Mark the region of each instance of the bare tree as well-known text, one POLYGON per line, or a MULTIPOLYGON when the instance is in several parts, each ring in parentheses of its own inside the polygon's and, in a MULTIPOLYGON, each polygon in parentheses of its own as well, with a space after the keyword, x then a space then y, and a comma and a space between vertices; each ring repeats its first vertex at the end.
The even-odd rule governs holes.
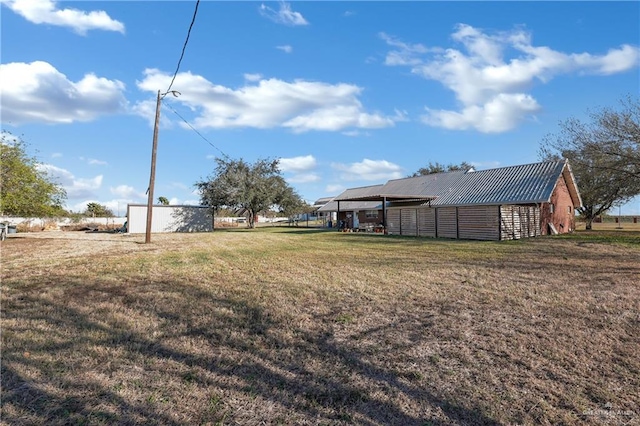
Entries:
POLYGON ((588 113, 589 121, 585 122, 575 118, 570 118, 560 123, 560 133, 546 136, 541 145, 540 155, 544 159, 567 158, 571 163, 584 206, 577 210, 585 220, 587 229, 591 229, 593 220, 614 206, 625 203, 640 193, 640 99, 629 96, 620 102, 620 109, 604 108, 588 113))

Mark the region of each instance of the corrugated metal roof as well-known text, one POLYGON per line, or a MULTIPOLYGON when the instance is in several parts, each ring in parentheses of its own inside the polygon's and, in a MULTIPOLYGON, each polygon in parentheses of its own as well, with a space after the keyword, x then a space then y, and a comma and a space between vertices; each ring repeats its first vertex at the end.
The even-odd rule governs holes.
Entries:
MULTIPOLYGON (((340 211, 349 211, 378 210, 382 210, 382 202, 378 201, 340 201, 340 211)), ((331 201, 317 210, 320 212, 333 212, 338 211, 338 201, 331 201)))
POLYGON ((373 199, 377 196, 379 209, 384 196, 388 201, 397 202, 407 201, 420 202, 428 198, 434 199, 429 203, 433 206, 450 206, 473 205, 526 204, 548 202, 560 175, 564 174, 574 202, 574 207, 581 206, 581 199, 568 163, 564 161, 555 161, 513 166, 477 171, 454 171, 400 179, 390 180, 386 184, 348 189, 319 211, 337 211, 337 200, 342 200, 340 206, 341 210, 356 209, 376 209, 371 204, 373 199), (345 200, 358 200, 362 200, 350 207, 345 200))
POLYGON ((390 180, 381 188, 381 193, 388 194, 400 194, 405 195, 409 198, 414 197, 428 197, 435 198, 447 193, 450 189, 456 185, 459 180, 463 179, 465 175, 465 171, 453 171, 400 179, 390 180))
POLYGON ((314 206, 321 206, 325 205, 329 202, 335 198, 336 197, 324 197, 319 199, 314 202, 314 206))
POLYGON ((380 189, 385 185, 379 184, 375 185, 361 187, 351 188, 346 190, 335 198, 334 200, 350 200, 366 198, 380 194, 380 189))
POLYGON ((471 172, 467 173, 450 187, 448 191, 438 194, 438 198, 430 204, 441 206, 453 205, 488 204, 524 204, 548 202, 565 165, 565 161, 557 161, 514 166, 471 172))

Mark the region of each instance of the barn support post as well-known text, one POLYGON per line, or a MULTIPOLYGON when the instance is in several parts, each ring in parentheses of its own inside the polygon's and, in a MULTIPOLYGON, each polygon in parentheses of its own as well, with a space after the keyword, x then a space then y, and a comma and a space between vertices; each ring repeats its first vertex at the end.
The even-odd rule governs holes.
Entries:
POLYGON ((436 238, 438 238, 438 212, 439 210, 436 206, 434 214, 435 237, 436 238))
POLYGON ((338 223, 338 229, 341 230, 340 225, 340 202, 338 199, 337 204, 337 215, 336 220, 338 223))
POLYGON ((387 202, 386 197, 383 197, 382 210, 383 234, 387 234, 387 225, 386 210, 386 206, 387 202))
POLYGON ((501 205, 498 205, 498 241, 501 241, 502 239, 502 210, 501 205))

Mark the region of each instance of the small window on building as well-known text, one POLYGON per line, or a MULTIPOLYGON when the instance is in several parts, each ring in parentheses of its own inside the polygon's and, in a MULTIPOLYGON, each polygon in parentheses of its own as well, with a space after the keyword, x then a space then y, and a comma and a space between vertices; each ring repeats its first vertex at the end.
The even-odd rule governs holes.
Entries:
POLYGON ((572 207, 570 206, 569 205, 567 210, 570 215, 572 212, 572 207))
POLYGON ((551 204, 549 204, 549 209, 550 213, 554 213, 554 204, 549 203, 551 204))
POLYGON ((376 210, 367 210, 365 214, 365 217, 368 218, 377 218, 378 216, 378 211, 376 210))

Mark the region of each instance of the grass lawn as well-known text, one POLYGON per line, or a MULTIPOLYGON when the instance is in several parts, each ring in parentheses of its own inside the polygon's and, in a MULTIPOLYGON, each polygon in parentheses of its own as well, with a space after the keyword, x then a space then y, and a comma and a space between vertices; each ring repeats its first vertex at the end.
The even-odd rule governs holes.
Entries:
POLYGON ((238 229, 199 234, 157 234, 147 246, 142 235, 60 232, 15 235, 1 244, 2 422, 6 424, 110 424, 223 425, 306 424, 311 425, 640 424, 640 230, 581 231, 571 235, 504 242, 448 241, 289 228, 267 227, 254 230, 238 229))

